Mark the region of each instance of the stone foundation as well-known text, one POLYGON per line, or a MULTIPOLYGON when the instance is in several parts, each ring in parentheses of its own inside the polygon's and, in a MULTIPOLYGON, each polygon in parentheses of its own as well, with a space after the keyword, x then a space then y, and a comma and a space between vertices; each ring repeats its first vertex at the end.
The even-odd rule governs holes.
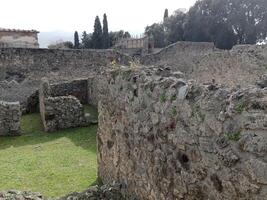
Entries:
POLYGON ((20 135, 20 123, 21 115, 20 106, 19 102, 8 102, 0 101, 0 136, 13 136, 20 135))
POLYGON ((238 89, 230 89, 218 85, 214 82, 204 85, 199 85, 192 81, 186 81, 175 77, 177 73, 156 69, 123 68, 110 71, 103 80, 99 108, 98 155, 98 173, 105 184, 115 181, 122 183, 122 191, 126 199, 149 199, 214 200, 262 200, 267 198, 267 115, 267 89, 252 87, 238 89))

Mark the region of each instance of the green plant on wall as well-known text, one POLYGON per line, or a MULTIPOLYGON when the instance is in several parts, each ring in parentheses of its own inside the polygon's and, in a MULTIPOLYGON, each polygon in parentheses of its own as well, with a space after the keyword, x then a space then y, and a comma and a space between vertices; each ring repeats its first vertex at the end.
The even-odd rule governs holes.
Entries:
POLYGON ((160 102, 162 103, 166 102, 167 98, 165 93, 164 93, 160 95, 160 102))
POLYGON ((172 116, 176 116, 177 114, 177 108, 178 107, 174 106, 172 108, 171 114, 172 112, 172 116))
POLYGON ((192 114, 193 117, 198 117, 202 120, 200 121, 204 121, 205 117, 205 114, 201 112, 201 109, 199 105, 197 105, 193 107, 192 114))
POLYGON ((238 113, 242 113, 245 109, 245 104, 242 100, 242 102, 239 102, 235 108, 235 111, 238 113))
POLYGON ((171 102, 175 101, 177 99, 176 95, 173 95, 171 98, 171 102))
POLYGON ((240 132, 231 133, 227 133, 225 136, 228 140, 237 141, 241 138, 241 132, 239 131, 240 132))

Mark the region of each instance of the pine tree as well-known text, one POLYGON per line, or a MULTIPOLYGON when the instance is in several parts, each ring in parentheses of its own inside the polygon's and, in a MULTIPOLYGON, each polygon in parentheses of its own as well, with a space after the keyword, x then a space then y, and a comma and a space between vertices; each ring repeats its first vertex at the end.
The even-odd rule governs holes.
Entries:
POLYGON ((163 21, 164 22, 168 19, 169 15, 168 13, 168 9, 165 9, 163 21))
POLYGON ((109 40, 110 40, 109 36, 108 27, 108 23, 106 14, 104 14, 103 21, 103 48, 104 48, 106 49, 110 47, 109 44, 110 44, 109 40))
POLYGON ((78 32, 76 31, 75 30, 74 37, 74 48, 77 49, 80 47, 79 38, 78 32))
POLYGON ((98 16, 96 16, 95 21, 94 27, 94 31, 92 37, 92 47, 95 49, 102 49, 103 47, 103 35, 102 28, 100 20, 98 16))

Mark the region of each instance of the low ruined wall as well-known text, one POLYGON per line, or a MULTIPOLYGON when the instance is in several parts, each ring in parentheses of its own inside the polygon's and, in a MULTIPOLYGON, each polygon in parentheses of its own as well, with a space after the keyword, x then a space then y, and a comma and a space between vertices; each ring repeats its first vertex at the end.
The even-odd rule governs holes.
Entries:
POLYGON ((98 155, 98 172, 104 183, 110 183, 114 181, 121 183, 121 190, 128 199, 169 199, 204 200, 208 199, 225 200, 237 200, 244 199, 257 200, 266 199, 267 193, 267 134, 267 90, 263 88, 257 88, 229 89, 213 83, 201 86, 192 81, 186 81, 176 78, 176 74, 168 71, 135 68, 114 70, 106 74, 106 80, 103 79, 99 108, 98 155))
POLYGON ((89 123, 88 119, 85 115, 83 106, 77 98, 73 96, 56 96, 53 94, 48 81, 44 80, 40 88, 39 92, 40 110, 41 117, 43 122, 44 128, 46 132, 52 132, 60 129, 64 129, 68 128, 85 126, 89 123))
POLYGON ((178 42, 167 47, 156 53, 144 56, 140 60, 141 63, 145 65, 149 65, 161 67, 168 67, 173 70, 185 73, 187 78, 196 80, 199 83, 203 83, 210 82, 213 78, 219 83, 229 87, 235 87, 239 85, 244 87, 255 83, 255 82, 262 74, 267 73, 267 45, 263 46, 251 45, 245 45, 235 46, 231 51, 216 49, 212 43, 190 42, 178 42))
POLYGON ((8 102, 0 101, 0 136, 11 136, 20 135, 20 123, 21 115, 20 106, 19 102, 8 102))

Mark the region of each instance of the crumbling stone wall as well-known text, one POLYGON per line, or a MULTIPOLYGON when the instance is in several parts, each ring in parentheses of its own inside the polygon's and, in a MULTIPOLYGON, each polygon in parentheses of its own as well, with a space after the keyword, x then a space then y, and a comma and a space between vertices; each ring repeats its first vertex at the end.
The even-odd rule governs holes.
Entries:
POLYGON ((212 43, 186 42, 178 42, 167 47, 156 53, 144 56, 140 60, 141 64, 156 66, 163 68, 167 67, 175 71, 180 71, 184 73, 188 79, 193 79, 200 83, 206 83, 214 79, 219 83, 229 87, 235 87, 239 85, 244 87, 255 83, 261 75, 267 72, 267 45, 263 46, 251 45, 245 45, 235 46, 231 51, 216 49, 212 43))
POLYGON ((52 95, 50 86, 47 80, 44 80, 41 85, 39 92, 40 110, 41 117, 43 122, 44 128, 46 132, 52 132, 61 129, 84 126, 88 125, 89 121, 87 116, 85 115, 83 107, 79 100, 75 97, 70 95, 68 96, 56 96, 52 95))
POLYGON ((177 73, 173 73, 169 70, 155 69, 123 68, 113 70, 106 74, 106 81, 103 80, 99 108, 98 155, 98 172, 104 183, 110 183, 116 180, 122 184, 121 189, 127 199, 169 199, 204 200, 208 199, 215 200, 238 200, 242 199, 259 200, 266 199, 267 195, 267 111, 267 89, 254 87, 230 89, 212 82, 202 86, 192 81, 188 81, 178 78, 177 73))
POLYGON ((8 102, 0 101, 0 136, 9 136, 20 135, 20 123, 21 115, 20 106, 19 102, 8 102))

